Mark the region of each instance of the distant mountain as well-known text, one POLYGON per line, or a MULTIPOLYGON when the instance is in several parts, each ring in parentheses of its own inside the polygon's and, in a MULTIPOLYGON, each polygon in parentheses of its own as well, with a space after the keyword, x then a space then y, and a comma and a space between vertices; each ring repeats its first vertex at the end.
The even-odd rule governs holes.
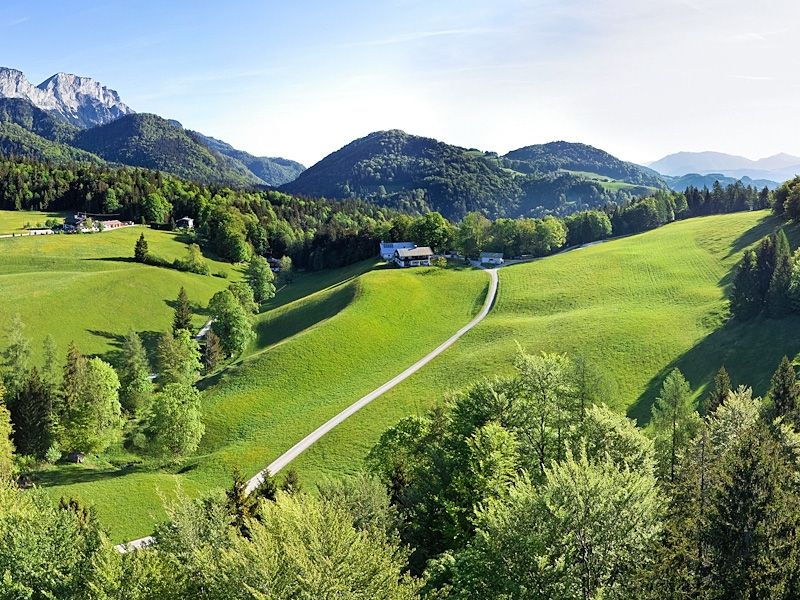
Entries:
POLYGON ((722 174, 716 173, 702 175, 696 173, 692 173, 677 177, 663 176, 670 188, 676 191, 682 191, 691 186, 699 189, 706 188, 711 189, 716 181, 719 181, 721 185, 725 186, 733 184, 740 180, 746 186, 752 186, 762 190, 765 187, 772 190, 776 189, 781 183, 772 180, 762 179, 752 179, 746 176, 740 178, 726 176, 722 174))
POLYGON ((247 186, 261 184, 261 180, 239 162, 211 150, 198 141, 181 128, 156 115, 139 113, 124 116, 105 125, 79 131, 74 137, 72 145, 97 155, 107 161, 133 166, 165 171, 182 177, 208 183, 229 184, 247 186))
POLYGON ((257 157, 243 151, 233 148, 230 144, 195 131, 187 131, 190 135, 211 150, 241 163, 261 180, 268 185, 276 187, 295 180, 305 169, 303 165, 295 161, 278 157, 257 157))
POLYGON ((762 179, 780 182, 791 178, 800 173, 800 157, 783 153, 756 160, 752 160, 745 157, 715 152, 679 152, 668 156, 649 164, 651 168, 664 175, 671 176, 681 176, 687 174, 721 174, 728 177, 739 178, 748 177, 754 179, 762 179))
POLYGON ((73 125, 84 128, 104 124, 125 115, 133 112, 120 98, 116 91, 109 89, 93 79, 64 73, 57 73, 37 86, 33 86, 21 71, 0 66, 0 97, 9 98, 24 98, 40 109, 57 114, 73 125))
POLYGON ((556 141, 544 144, 528 146, 507 153, 503 158, 513 163, 514 168, 523 172, 537 174, 549 173, 561 170, 593 173, 634 184, 656 187, 664 187, 664 182, 655 171, 632 163, 623 161, 602 150, 583 144, 556 141))
POLYGON ((538 215, 549 213, 562 214, 589 207, 594 207, 667 188, 666 183, 652 171, 617 159, 605 152, 585 145, 560 142, 522 148, 501 157, 494 153, 454 146, 429 138, 411 135, 398 130, 374 132, 354 141, 315 164, 281 189, 293 194, 341 199, 358 197, 380 204, 413 211, 436 210, 451 218, 459 219, 467 212, 476 210, 492 216, 538 215))

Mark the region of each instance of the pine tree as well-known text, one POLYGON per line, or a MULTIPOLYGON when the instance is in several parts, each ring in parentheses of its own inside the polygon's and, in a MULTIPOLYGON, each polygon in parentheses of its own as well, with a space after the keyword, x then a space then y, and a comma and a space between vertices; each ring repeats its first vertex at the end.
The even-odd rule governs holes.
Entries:
POLYGON ((281 490, 289 494, 299 494, 302 490, 302 486, 299 474, 294 467, 290 467, 287 471, 282 484, 281 485, 281 490))
POLYGON ((792 273, 792 265, 788 240, 782 228, 775 236, 774 251, 774 268, 768 290, 766 299, 768 315, 774 318, 779 318, 786 315, 791 309, 789 289, 792 273))
POLYGON ((147 354, 140 337, 135 331, 131 330, 126 338, 123 348, 122 364, 119 372, 120 384, 120 400, 123 407, 130 413, 134 413, 148 405, 153 391, 153 384, 150 378, 151 369, 147 354))
POLYGON ((233 479, 232 486, 226 492, 228 512, 231 516, 233 521, 232 525, 244 536, 249 538, 250 534, 250 523, 254 516, 255 499, 246 492, 247 482, 238 468, 233 471, 233 479))
POLYGON ((251 496, 258 499, 262 499, 270 501, 275 501, 277 496, 278 488, 275 480, 267 470, 263 475, 262 481, 252 492, 251 496))
POLYGON ((788 357, 784 356, 778 368, 773 375, 770 384, 769 396, 773 418, 783 416, 787 422, 794 424, 796 428, 800 425, 798 417, 798 407, 800 407, 800 388, 794 368, 788 357))
POLYGON ((13 439, 17 450, 20 454, 42 458, 50 447, 52 442, 53 408, 53 391, 40 376, 38 370, 34 367, 30 372, 11 407, 11 415, 14 431, 13 439))
POLYGON ((180 289, 176 302, 173 321, 173 334, 177 334, 178 330, 185 329, 191 333, 191 329, 192 313, 187 293, 183 285, 180 289))
POLYGON ((758 282, 758 266, 756 253, 749 249, 744 255, 738 266, 732 287, 731 300, 731 311, 735 317, 745 320, 754 316, 760 311, 761 305, 758 282))
POLYGON ((29 342, 25 337, 24 332, 25 326, 19 314, 15 314, 12 318, 6 333, 6 347, 2 354, 4 366, 6 367, 5 382, 8 394, 12 399, 25 383, 27 379, 31 352, 29 342))
POLYGON ((660 396, 656 400, 652 408, 652 425, 657 435, 656 444, 661 465, 661 471, 670 481, 674 481, 676 467, 679 455, 694 433, 699 421, 691 396, 691 391, 688 383, 678 369, 674 369, 666 378, 663 384, 660 396))
POLYGON ((43 341, 43 360, 42 377, 52 386, 56 384, 56 379, 57 359, 58 349, 55 340, 51 334, 48 334, 43 341))
POLYGON ((727 371, 723 365, 717 373, 714 380, 714 388, 706 401, 704 414, 709 414, 713 413, 720 406, 724 403, 731 389, 731 382, 727 371))
POLYGON ((209 329, 205 337, 204 364, 207 373, 213 371, 223 358, 223 351, 220 338, 213 330, 209 329))
POLYGON ((134 258, 136 262, 145 263, 148 261, 149 250, 148 249, 148 244, 145 238, 143 232, 138 239, 136 243, 135 248, 134 258))
POLYGON ((60 422, 64 423, 70 420, 71 414, 80 401, 80 396, 85 383, 85 379, 86 359, 80 352, 74 342, 71 342, 68 348, 66 362, 63 370, 63 374, 59 397, 57 400, 56 414, 60 422))
POLYGON ((774 233, 762 239, 756 250, 756 259, 757 264, 756 273, 756 289, 758 296, 758 301, 759 307, 763 307, 766 300, 771 281, 775 270, 776 248, 777 237, 774 233))
POLYGON ((4 402, 5 390, 4 385, 0 381, 0 481, 11 478, 13 471, 13 460, 14 446, 12 441, 13 435, 13 430, 11 420, 11 415, 4 402))

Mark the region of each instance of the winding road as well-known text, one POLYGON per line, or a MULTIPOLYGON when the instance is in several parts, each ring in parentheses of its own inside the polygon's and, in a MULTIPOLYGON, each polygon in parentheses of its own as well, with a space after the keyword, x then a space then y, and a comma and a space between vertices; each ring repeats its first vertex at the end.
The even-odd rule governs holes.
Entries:
MULTIPOLYGON (((327 433, 368 404, 405 380, 449 348, 464 335, 484 319, 490 311, 496 298, 499 282, 496 268, 484 269, 490 279, 489 288, 482 308, 473 319, 440 345, 421 359, 387 382, 360 399, 342 411, 306 436, 248 481, 246 491, 250 493, 259 486, 267 473, 275 475, 327 433)), ((155 540, 149 536, 115 546, 118 551, 123 553, 147 546, 155 540)))

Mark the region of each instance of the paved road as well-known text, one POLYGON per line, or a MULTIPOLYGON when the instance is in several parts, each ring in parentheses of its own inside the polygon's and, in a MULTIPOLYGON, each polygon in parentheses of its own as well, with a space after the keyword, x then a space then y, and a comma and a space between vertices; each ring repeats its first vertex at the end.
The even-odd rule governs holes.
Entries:
MULTIPOLYGON (((498 278, 496 269, 486 269, 490 282, 489 289, 483 306, 479 312, 472 320, 434 350, 399 374, 392 379, 354 403, 306 436, 255 476, 249 480, 246 490, 249 494, 262 482, 266 473, 276 474, 298 456, 335 427, 371 402, 396 386, 415 373, 454 344, 459 339, 484 319, 491 309, 496 297, 498 286, 498 278)), ((116 546, 117 550, 121 552, 126 552, 144 547, 153 542, 153 537, 147 537, 116 546)))

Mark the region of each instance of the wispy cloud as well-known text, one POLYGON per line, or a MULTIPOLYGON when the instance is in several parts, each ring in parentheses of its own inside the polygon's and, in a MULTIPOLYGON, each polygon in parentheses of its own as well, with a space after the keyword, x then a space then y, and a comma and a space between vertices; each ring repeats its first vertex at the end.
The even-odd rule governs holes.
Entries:
POLYGON ((350 43, 345 46, 380 46, 402 44, 422 40, 434 38, 479 35, 498 33, 498 30, 486 28, 462 28, 460 29, 448 29, 425 31, 411 32, 383 38, 350 43))
POLYGON ((29 21, 31 19, 28 17, 22 17, 14 19, 0 22, 0 27, 8 28, 17 26, 29 21))

